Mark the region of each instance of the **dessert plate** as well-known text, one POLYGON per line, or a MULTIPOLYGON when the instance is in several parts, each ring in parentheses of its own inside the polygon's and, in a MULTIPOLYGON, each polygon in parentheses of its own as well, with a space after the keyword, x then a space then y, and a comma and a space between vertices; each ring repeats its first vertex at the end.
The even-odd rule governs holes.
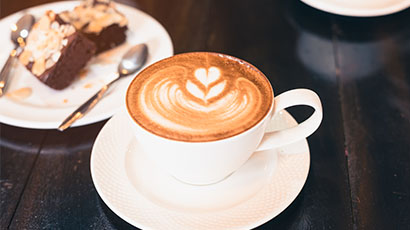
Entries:
MULTIPOLYGON (((42 129, 57 128, 60 123, 80 105, 107 83, 114 78, 117 70, 117 64, 125 52, 132 46, 141 43, 148 44, 149 54, 146 66, 166 57, 173 55, 173 49, 172 42, 168 33, 156 20, 147 14, 135 8, 116 3, 117 9, 125 15, 129 22, 126 42, 118 47, 100 54, 92 59, 76 81, 69 87, 60 91, 51 89, 39 81, 19 63, 17 62, 8 93, 0 99, 0 122, 16 126, 42 129)), ((118 81, 103 99, 87 114, 81 119, 74 123, 73 126, 80 126, 96 122, 111 117, 124 104, 125 90, 135 74, 118 81)), ((48 10, 53 10, 57 12, 72 9, 80 3, 76 1, 64 1, 34 7, 18 12, 0 20, 0 32, 5 35, 0 37, 0 66, 2 66, 13 47, 10 37, 10 25, 14 23, 25 13, 30 13, 38 17, 48 10)))
POLYGON ((380 16, 395 13, 410 7, 410 0, 359 0, 361 1, 353 0, 300 0, 303 2, 315 8, 331 13, 348 16, 367 17, 376 16, 380 16))
MULTIPOLYGON (((141 151, 137 140, 129 127, 129 121, 125 111, 121 111, 109 120, 98 135, 93 147, 90 164, 92 178, 97 191, 102 199, 112 211, 129 223, 141 229, 247 229, 254 228, 270 220, 276 216, 292 203, 301 190, 307 178, 310 162, 309 148, 306 139, 290 145, 274 150, 255 152, 243 166, 224 180, 215 184, 200 186, 190 185, 179 181, 159 168, 147 158, 147 153, 141 151)), ((268 128, 274 130, 293 126, 298 123, 285 111, 277 115, 268 128)))

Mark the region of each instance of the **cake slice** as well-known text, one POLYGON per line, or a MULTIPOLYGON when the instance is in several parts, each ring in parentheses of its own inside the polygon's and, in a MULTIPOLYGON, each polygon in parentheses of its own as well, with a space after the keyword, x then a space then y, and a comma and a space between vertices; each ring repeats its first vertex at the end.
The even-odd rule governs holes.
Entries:
POLYGON ((126 17, 117 10, 114 3, 108 0, 85 0, 71 11, 64 11, 59 14, 63 20, 74 25, 76 29, 82 32, 85 36, 96 44, 98 53, 102 52, 117 46, 125 41, 128 21, 127 21, 126 17))
POLYGON ((29 34, 26 41, 26 45, 19 57, 20 62, 34 75, 42 82, 50 87, 58 90, 63 89, 70 85, 76 78, 80 71, 93 56, 96 50, 95 44, 80 33, 76 31, 74 26, 60 19, 59 16, 52 11, 47 11, 35 24, 29 34))

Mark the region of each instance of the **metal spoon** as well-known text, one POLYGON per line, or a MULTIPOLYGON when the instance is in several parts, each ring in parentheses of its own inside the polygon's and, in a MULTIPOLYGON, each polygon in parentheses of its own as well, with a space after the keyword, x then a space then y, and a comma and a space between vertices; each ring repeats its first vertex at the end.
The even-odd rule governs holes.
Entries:
POLYGON ((0 97, 4 95, 7 89, 8 81, 10 77, 11 70, 14 65, 15 57, 21 52, 21 48, 25 46, 25 40, 28 36, 29 32, 35 21, 34 15, 26 14, 19 19, 16 24, 12 25, 11 39, 15 45, 14 49, 11 51, 9 56, 0 73, 0 97))
POLYGON ((148 54, 148 47, 144 44, 140 44, 133 47, 123 56, 121 61, 118 66, 118 70, 116 78, 101 88, 97 93, 84 103, 76 110, 66 118, 58 128, 58 130, 63 131, 69 127, 77 120, 84 116, 87 112, 97 104, 106 92, 111 85, 118 80, 123 77, 134 73, 142 67, 146 61, 148 54))

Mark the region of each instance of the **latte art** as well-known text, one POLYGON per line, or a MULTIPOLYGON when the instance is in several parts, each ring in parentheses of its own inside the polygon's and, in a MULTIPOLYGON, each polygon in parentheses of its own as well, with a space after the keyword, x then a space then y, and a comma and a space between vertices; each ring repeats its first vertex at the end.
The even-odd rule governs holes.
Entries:
POLYGON ((196 69, 194 74, 196 79, 201 83, 198 85, 192 82, 188 78, 186 85, 187 91, 196 97, 202 99, 205 103, 213 97, 217 96, 222 93, 225 88, 226 84, 226 80, 221 81, 217 81, 221 79, 219 68, 214 67, 210 67, 207 72, 207 70, 203 68, 196 69), (218 84, 211 84, 216 82, 218 84))
POLYGON ((129 88, 127 95, 127 105, 135 121, 141 126, 149 131, 166 138, 185 141, 211 141, 233 136, 253 126, 267 114, 272 102, 272 93, 268 81, 257 70, 233 60, 226 59, 210 53, 193 53, 189 54, 178 55, 155 64, 142 72, 134 79, 129 88), (186 55, 192 56, 186 61, 186 55))

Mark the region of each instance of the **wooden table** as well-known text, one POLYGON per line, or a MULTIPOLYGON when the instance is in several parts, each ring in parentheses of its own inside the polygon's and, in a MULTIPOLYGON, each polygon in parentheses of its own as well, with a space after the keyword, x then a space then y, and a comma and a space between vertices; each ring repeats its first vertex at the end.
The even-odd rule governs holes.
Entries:
MULTIPOLYGON (((252 63, 268 76, 277 94, 290 89, 303 87, 312 89, 320 95, 324 109, 324 120, 318 131, 308 139, 311 152, 311 167, 305 186, 295 201, 282 214, 256 229, 410 229, 410 14, 410 10, 387 16, 371 18, 358 18, 338 16, 316 10, 296 0, 255 1, 179 0, 170 1, 150 0, 123 0, 122 2, 138 8, 153 16, 167 29, 173 41, 175 53, 194 51, 216 51, 239 57, 252 63)), ((109 209, 100 198, 92 182, 89 163, 91 150, 96 137, 106 121, 60 132, 56 130, 35 130, 0 124, 1 200, 0 229, 134 229, 109 209)), ((0 0, 0 14, 2 18, 19 10, 47 2, 47 0, 0 0)), ((300 122, 312 112, 306 108, 289 109, 300 122)))

